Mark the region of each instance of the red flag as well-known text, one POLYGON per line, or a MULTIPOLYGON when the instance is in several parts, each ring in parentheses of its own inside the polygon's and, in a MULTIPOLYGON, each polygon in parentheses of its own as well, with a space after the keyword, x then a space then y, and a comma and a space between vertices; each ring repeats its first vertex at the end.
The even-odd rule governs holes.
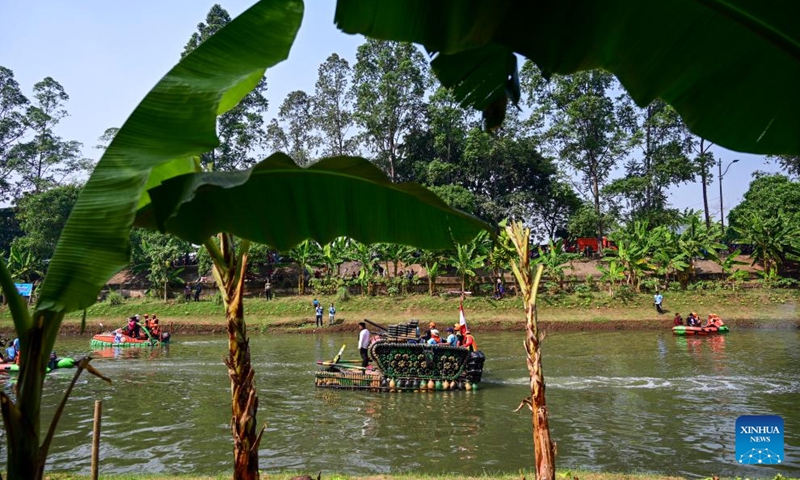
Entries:
POLYGON ((460 304, 459 311, 460 316, 459 321, 459 325, 461 325, 462 332, 466 330, 467 329, 467 325, 465 316, 463 308, 463 302, 460 304))

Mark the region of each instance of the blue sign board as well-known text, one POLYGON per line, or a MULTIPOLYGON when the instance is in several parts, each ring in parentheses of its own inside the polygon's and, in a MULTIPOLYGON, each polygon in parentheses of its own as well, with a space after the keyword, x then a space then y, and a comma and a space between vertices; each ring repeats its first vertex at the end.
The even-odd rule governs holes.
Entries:
POLYGON ((33 284, 27 283, 15 283, 15 285, 19 294, 24 297, 30 297, 32 293, 33 284))
POLYGON ((761 416, 743 415, 738 417, 735 423, 736 432, 735 445, 737 463, 755 465, 773 465, 782 463, 784 454, 784 421, 780 416, 770 415, 761 416))

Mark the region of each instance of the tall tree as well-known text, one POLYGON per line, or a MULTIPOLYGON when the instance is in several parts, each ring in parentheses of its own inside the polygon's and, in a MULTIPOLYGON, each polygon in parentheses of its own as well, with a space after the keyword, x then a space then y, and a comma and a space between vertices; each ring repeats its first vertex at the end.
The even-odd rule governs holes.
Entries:
POLYGON ((800 176, 800 155, 778 155, 768 157, 769 160, 776 162, 790 175, 795 177, 800 176))
POLYGON ((352 70, 347 60, 333 52, 319 68, 313 100, 313 122, 321 134, 322 154, 326 156, 337 156, 355 154, 358 145, 355 138, 348 133, 355 123, 353 113, 354 93, 351 87, 352 77, 352 70))
POLYGON ((362 129, 368 147, 375 156, 375 160, 387 173, 392 181, 397 181, 396 171, 402 158, 401 151, 405 136, 414 129, 424 114, 424 104, 423 100, 426 87, 426 71, 427 65, 421 52, 411 44, 370 39, 358 47, 355 69, 354 90, 356 99, 355 118, 357 123, 362 129))
POLYGON ((64 107, 69 97, 61 85, 50 76, 34 85, 32 100, 26 111, 24 122, 27 131, 34 135, 29 139, 20 139, 9 151, 10 162, 14 163, 17 193, 28 192, 41 192, 56 185, 88 167, 80 155, 81 143, 74 141, 66 141, 56 135, 54 129, 62 119, 68 115, 64 107))
POLYGON ((178 266, 176 261, 182 258, 189 252, 193 252, 194 248, 189 243, 174 236, 144 229, 134 229, 131 234, 131 261, 134 271, 145 271, 153 289, 166 301, 168 297, 170 282, 181 281, 178 276, 182 268, 178 266))
MULTIPOLYGON (((201 160, 205 169, 210 171, 221 170, 233 170, 250 167, 256 163, 253 153, 254 150, 264 145, 266 141, 266 130, 263 116, 268 108, 268 101, 265 96, 267 88, 267 79, 262 77, 257 86, 234 107, 219 117, 217 123, 217 131, 220 142, 218 147, 202 155, 201 160)), ((227 11, 218 4, 214 4, 207 15, 206 21, 199 24, 184 48, 180 58, 185 57, 219 30, 230 22, 231 18, 227 11)))
POLYGON ((632 133, 631 145, 637 152, 631 160, 626 163, 626 176, 612 181, 605 189, 604 194, 620 196, 627 201, 631 220, 646 220, 652 225, 671 224, 677 216, 677 211, 669 209, 667 191, 672 185, 693 181, 696 173, 696 168, 689 157, 692 146, 692 136, 675 110, 661 100, 657 100, 644 108, 637 107, 629 96, 622 95, 622 121, 632 133))
POLYGON ((477 128, 472 128, 467 137, 462 161, 457 172, 458 183, 474 194, 476 198, 478 215, 495 223, 509 217, 521 219, 529 217, 531 213, 531 205, 538 202, 549 193, 550 184, 556 177, 556 167, 551 161, 540 154, 538 142, 532 137, 520 138, 514 135, 515 131, 505 131, 489 134, 477 128))
POLYGON ((529 95, 535 95, 537 107, 534 115, 540 115, 544 111, 548 119, 545 137, 560 158, 581 176, 593 205, 598 222, 595 235, 601 238, 607 226, 602 223, 602 187, 608 181, 610 173, 628 152, 628 137, 621 122, 622 112, 611 95, 619 87, 612 74, 599 70, 586 71, 568 75, 554 75, 548 83, 541 80, 541 73, 529 62, 523 70, 523 82, 529 95))
POLYGON ((776 218, 780 213, 784 221, 800 228, 800 181, 793 180, 786 176, 778 174, 756 176, 751 182, 748 191, 744 194, 743 201, 729 212, 729 224, 740 232, 749 230, 749 217, 758 216, 765 218, 776 218))
POLYGON ((549 184, 549 188, 541 195, 535 196, 528 206, 527 212, 530 223, 542 227, 531 232, 534 240, 550 239, 554 240, 559 237, 568 238, 568 226, 569 220, 581 207, 581 201, 570 184, 562 180, 554 180, 549 184))
POLYGON ((12 148, 23 136, 28 128, 25 121, 25 111, 29 104, 29 100, 23 95, 18 83, 14 78, 13 71, 0 65, 0 200, 7 200, 11 197, 10 184, 10 176, 14 171, 16 165, 11 156, 12 148))
MULTIPOLYGON (((81 191, 81 187, 74 185, 62 185, 40 193, 28 193, 18 200, 16 217, 19 222, 23 235, 14 240, 14 246, 29 251, 37 258, 41 260, 47 260, 51 258, 55 250, 56 244, 81 191)), ((42 269, 45 265, 39 265, 42 269)))
POLYGON ((708 199, 707 188, 713 177, 711 171, 711 167, 716 163, 713 154, 710 150, 713 144, 702 138, 694 144, 693 149, 695 154, 694 161, 695 167, 700 178, 702 191, 705 223, 708 230, 711 226, 710 213, 708 203, 708 199))
POLYGON ((320 137, 316 134, 314 118, 312 114, 312 98, 302 90, 297 90, 289 93, 280 106, 278 118, 271 121, 267 130, 268 140, 274 150, 285 152, 301 166, 308 166, 316 156, 316 149, 320 142, 320 137))

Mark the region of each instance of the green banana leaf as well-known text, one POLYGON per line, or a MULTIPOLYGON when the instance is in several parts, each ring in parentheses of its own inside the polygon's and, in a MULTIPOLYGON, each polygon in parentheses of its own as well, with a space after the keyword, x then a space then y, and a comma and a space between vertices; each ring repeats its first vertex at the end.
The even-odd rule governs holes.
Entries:
POLYGON ((437 76, 459 86, 459 99, 484 110, 487 123, 494 124, 505 112, 497 110, 497 100, 482 106, 480 92, 506 90, 510 100, 520 96, 508 74, 507 51, 519 53, 535 62, 546 76, 602 67, 615 74, 640 107, 659 97, 674 106, 694 134, 725 147, 744 152, 768 154, 800 154, 800 88, 800 2, 740 0, 577 0, 571 1, 463 0, 338 0, 335 21, 341 30, 383 39, 417 42, 431 51, 462 55, 462 65, 453 62, 436 69, 437 76), (497 49, 498 61, 488 63, 484 57, 487 48, 497 49), (482 65, 480 70, 464 68, 463 64, 482 65))
POLYGON ((298 166, 285 154, 276 153, 250 170, 235 172, 216 172, 185 174, 165 181, 149 192, 152 203, 141 210, 136 223, 141 226, 168 232, 197 244, 222 231, 256 242, 268 244, 280 250, 287 250, 308 238, 312 238, 324 244, 344 235, 368 244, 385 241, 409 244, 423 248, 445 248, 456 242, 466 243, 482 230, 491 227, 474 217, 452 209, 432 193, 420 185, 411 183, 391 183, 381 171, 366 159, 355 157, 333 157, 324 159, 305 169, 298 166))
POLYGON ((302 19, 303 3, 299 0, 271 0, 257 3, 183 59, 150 91, 121 128, 97 165, 76 204, 61 236, 40 293, 36 311, 67 312, 83 309, 95 302, 99 291, 109 278, 129 264, 129 234, 137 211, 150 203, 146 191, 173 176, 196 171, 198 155, 217 147, 216 117, 231 108, 255 86, 267 68, 279 63, 287 57, 302 19))

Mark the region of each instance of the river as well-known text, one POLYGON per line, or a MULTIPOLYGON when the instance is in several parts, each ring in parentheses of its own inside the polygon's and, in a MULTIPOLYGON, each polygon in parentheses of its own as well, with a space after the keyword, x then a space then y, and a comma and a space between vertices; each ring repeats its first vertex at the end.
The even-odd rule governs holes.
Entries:
MULTIPOLYGON (((552 333, 544 342, 544 369, 552 435, 558 444, 557 467, 617 472, 649 472, 700 477, 716 475, 769 478, 778 473, 800 477, 800 330, 749 330, 702 338, 673 337, 669 332, 600 332, 552 333), (785 421, 785 460, 780 466, 748 466, 735 463, 735 421, 739 415, 780 415, 785 421)), ((533 466, 530 411, 512 412, 529 393, 521 333, 478 333, 476 338, 487 358, 480 390, 416 393, 380 393, 316 389, 313 385, 314 360, 332 358, 344 342, 349 346, 344 356, 355 358, 355 334, 285 335, 256 335, 250 340, 260 403, 258 421, 268 424, 260 449, 260 465, 264 471, 335 472, 357 475, 413 471, 436 474, 514 473, 533 466)), ((100 350, 93 364, 114 381, 110 386, 85 372, 73 393, 51 449, 48 470, 89 473, 94 400, 103 400, 101 475, 126 473, 215 474, 231 471, 229 382, 222 359, 228 344, 225 336, 177 337, 171 346, 152 350, 100 350)), ((46 379, 43 417, 47 422, 75 370, 56 370, 46 379)), ((75 356, 87 353, 89 338, 64 338, 57 340, 58 354, 75 356)), ((5 463, 5 441, 0 458, 5 463)))

